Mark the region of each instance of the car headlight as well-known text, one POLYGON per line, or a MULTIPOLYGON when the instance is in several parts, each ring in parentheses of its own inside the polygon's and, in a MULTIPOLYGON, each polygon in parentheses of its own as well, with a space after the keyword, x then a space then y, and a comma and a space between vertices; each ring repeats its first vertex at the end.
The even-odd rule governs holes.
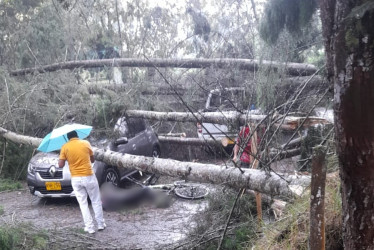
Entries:
POLYGON ((32 175, 35 175, 36 170, 36 166, 34 164, 30 163, 28 165, 28 173, 32 175))

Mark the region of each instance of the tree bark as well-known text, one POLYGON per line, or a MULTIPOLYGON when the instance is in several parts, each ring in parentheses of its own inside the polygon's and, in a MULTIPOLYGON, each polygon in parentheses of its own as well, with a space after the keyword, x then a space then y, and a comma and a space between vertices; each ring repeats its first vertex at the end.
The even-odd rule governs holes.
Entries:
MULTIPOLYGON (((286 200, 290 200, 301 193, 310 183, 310 178, 306 176, 293 176, 293 175, 281 177, 277 174, 264 172, 260 170, 248 169, 243 170, 243 174, 238 168, 217 165, 188 162, 183 162, 175 160, 132 155, 128 154, 123 154, 107 150, 100 149, 93 147, 94 155, 96 160, 102 161, 107 164, 125 168, 137 169, 146 172, 158 173, 159 174, 185 178, 198 181, 219 184, 224 184, 238 189, 243 187, 286 200)), ((16 143, 25 144, 35 147, 38 147, 42 139, 17 134, 0 128, 0 136, 1 136, 16 143)))
POLYGON ((7 139, 16 143, 21 144, 28 145, 34 147, 38 147, 42 140, 43 139, 28 136, 20 135, 16 133, 12 132, 0 127, 0 136, 1 136, 7 139))
POLYGON ((372 6, 372 1, 362 1, 326 0, 321 2, 321 18, 324 29, 325 45, 327 56, 328 70, 332 72, 334 85, 335 93, 335 122, 336 142, 339 159, 342 190, 343 234, 344 249, 374 249, 374 222, 373 218, 374 210, 374 145, 374 68, 373 64, 374 58, 374 30, 372 26, 374 22, 374 10, 372 6))
MULTIPOLYGON (((185 88, 177 87, 173 87, 173 90, 169 87, 153 87, 151 86, 155 84, 154 83, 146 82, 145 84, 150 87, 148 87, 140 92, 143 95, 179 95, 183 96, 187 91, 187 89, 185 88)), ((87 84, 88 92, 91 94, 99 94, 103 92, 103 90, 109 90, 117 92, 122 92, 129 91, 129 87, 127 85, 123 84, 119 85, 109 84, 99 84, 89 83, 91 84, 87 84)))
MULTIPOLYGON (((268 117, 265 115, 257 115, 242 113, 234 111, 212 112, 198 112, 194 113, 182 112, 161 112, 153 111, 131 110, 127 110, 126 115, 130 117, 138 117, 146 119, 155 120, 169 121, 188 122, 197 122, 201 123, 204 122, 209 123, 226 124, 230 123, 243 125, 247 122, 259 123, 268 117)), ((285 118, 283 125, 289 129, 297 129, 305 117, 295 117, 289 116, 285 118)), ((318 124, 330 124, 330 122, 325 119, 317 117, 308 117, 302 126, 306 127, 318 124)))
POLYGON ((40 73, 49 72, 66 69, 85 68, 110 67, 164 67, 187 68, 206 68, 210 67, 219 68, 227 68, 231 67, 244 70, 257 70, 261 65, 275 70, 282 69, 286 69, 287 74, 293 76, 300 76, 311 75, 316 72, 315 66, 310 64, 292 63, 284 63, 269 61, 261 61, 250 59, 237 59, 231 58, 209 59, 175 59, 153 58, 148 60, 144 59, 130 58, 118 58, 114 59, 88 60, 63 62, 32 68, 20 69, 11 71, 9 75, 16 76, 34 73, 40 73))
POLYGON ((320 146, 313 148, 312 171, 311 189, 310 208, 310 232, 309 249, 314 250, 325 250, 325 225, 324 210, 325 192, 326 170, 326 163, 325 159, 326 151, 326 147, 320 146))
POLYGON ((207 139, 192 138, 180 137, 160 136, 158 136, 159 141, 163 143, 170 143, 188 145, 199 145, 197 146, 206 145, 214 145, 218 146, 222 145, 221 142, 221 140, 207 139))

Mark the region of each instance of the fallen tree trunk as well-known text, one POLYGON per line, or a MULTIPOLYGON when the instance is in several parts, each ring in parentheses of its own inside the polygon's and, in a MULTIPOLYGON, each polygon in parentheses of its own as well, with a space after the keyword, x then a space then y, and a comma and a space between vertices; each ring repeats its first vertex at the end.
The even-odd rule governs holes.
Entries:
MULTIPOLYGON (((137 117, 152 120, 172 121, 183 122, 190 122, 226 124, 230 123, 243 125, 247 122, 259 123, 268 117, 265 115, 257 115, 245 113, 241 113, 236 111, 212 112, 197 112, 193 113, 185 112, 160 112, 154 111, 132 110, 127 110, 126 115, 130 117, 137 117)), ((306 119, 306 120, 303 124, 304 127, 308 127, 317 124, 330 124, 330 122, 325 119, 317 117, 300 117, 286 116, 282 124, 286 129, 297 129, 299 125, 306 119)), ((278 118, 281 120, 281 117, 278 118)))
POLYGON ((222 145, 221 140, 208 139, 192 138, 180 137, 162 136, 158 136, 159 141, 163 143, 169 143, 187 145, 192 145, 196 146, 207 145, 215 145, 219 146, 222 145))
MULTIPOLYGON (((241 171, 238 168, 190 162, 183 162, 175 160, 132 155, 128 154, 123 154, 107 150, 100 149, 93 147, 94 154, 96 160, 102 161, 107 164, 125 168, 133 168, 146 172, 185 178, 202 182, 228 185, 235 188, 241 188, 243 187, 287 200, 294 198, 296 195, 300 195, 304 188, 310 184, 310 177, 300 176, 293 176, 281 177, 275 174, 253 169, 245 169, 241 171)), ((42 139, 17 134, 0 127, 0 135, 3 137, 16 143, 25 144, 35 147, 38 147, 42 139)))
MULTIPOLYGON (((172 89, 169 87, 151 87, 154 83, 144 83, 148 86, 151 86, 146 89, 139 91, 143 95, 178 95, 183 96, 187 91, 187 89, 179 87, 175 87, 172 89)), ((125 84, 93 84, 87 84, 88 92, 91 94, 99 94, 106 90, 108 90, 116 92, 121 92, 130 91, 129 86, 125 84)))
POLYGON ((62 62, 38 67, 14 70, 10 72, 10 75, 15 76, 23 75, 33 73, 39 73, 50 72, 65 69, 86 68, 109 67, 164 67, 187 68, 205 68, 209 67, 220 68, 235 68, 245 70, 258 70, 261 65, 276 70, 281 69, 285 69, 288 75, 294 76, 311 75, 316 72, 316 67, 310 64, 292 63, 284 63, 268 61, 261 61, 250 59, 223 58, 217 59, 175 59, 153 58, 149 59, 127 58, 114 58, 112 59, 90 60, 74 61, 62 62))
POLYGON ((0 127, 0 136, 2 136, 4 138, 19 144, 30 145, 28 146, 38 147, 42 140, 43 139, 28 136, 20 135, 16 133, 12 132, 0 127))
POLYGON ((148 172, 171 176, 181 177, 197 181, 219 184, 224 184, 236 188, 240 188, 244 187, 285 200, 293 199, 296 195, 301 195, 303 189, 310 184, 310 178, 305 176, 295 176, 293 175, 280 177, 279 175, 272 173, 268 173, 260 170, 250 169, 243 169, 242 173, 238 168, 190 162, 182 162, 170 159, 165 159, 117 153, 112 151, 106 151, 98 148, 94 149, 95 159, 102 161, 108 164, 126 168, 134 168, 144 172, 148 172))
POLYGON ((172 137, 177 138, 179 137, 186 138, 186 133, 183 132, 179 133, 172 133, 168 132, 170 133, 161 133, 163 134, 158 133, 159 136, 168 137, 168 138, 172 137))

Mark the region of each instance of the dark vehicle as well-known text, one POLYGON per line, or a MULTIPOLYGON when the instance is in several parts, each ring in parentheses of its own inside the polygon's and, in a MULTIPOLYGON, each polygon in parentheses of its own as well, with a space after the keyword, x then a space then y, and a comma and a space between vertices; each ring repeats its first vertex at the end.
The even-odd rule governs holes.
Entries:
MULTIPOLYGON (((116 134, 116 139, 109 144, 108 149, 116 152, 154 157, 159 157, 161 152, 159 142, 157 136, 145 120, 138 118, 129 118, 127 119, 123 117, 118 120, 115 126, 114 130, 116 134)), ((138 172, 137 170, 131 170, 123 168, 118 168, 115 166, 110 166, 102 162, 98 161, 94 163, 94 168, 98 177, 99 184, 106 182, 110 182, 117 186, 125 178, 138 172)))
MULTIPOLYGON (((58 159, 59 155, 55 152, 47 153, 40 152, 31 158, 28 167, 27 182, 31 193, 40 197, 75 197, 71 184, 71 177, 67 162, 64 168, 58 168, 58 159)), ((161 152, 159 142, 157 136, 145 120, 137 118, 120 118, 117 122, 114 128, 115 135, 114 139, 109 141, 109 143, 106 147, 111 150, 116 152, 154 157, 159 157, 161 152)), ((118 186, 122 180, 139 172, 134 169, 117 168, 116 166, 111 166, 99 161, 94 161, 93 168, 100 185, 105 182, 110 182, 118 186)), ((100 143, 104 145, 108 143, 100 143)))

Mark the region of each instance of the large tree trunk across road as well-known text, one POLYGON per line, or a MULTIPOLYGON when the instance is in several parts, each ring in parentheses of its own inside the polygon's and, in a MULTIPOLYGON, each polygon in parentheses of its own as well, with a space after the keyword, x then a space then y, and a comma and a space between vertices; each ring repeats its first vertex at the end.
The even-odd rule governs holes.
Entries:
POLYGON ((66 69, 85 68, 110 67, 162 67, 185 68, 205 68, 209 67, 220 68, 229 68, 229 67, 246 70, 258 70, 260 65, 271 68, 275 70, 281 69, 285 69, 288 75, 299 76, 311 75, 316 72, 315 66, 310 64, 292 63, 284 63, 269 61, 261 61, 250 59, 223 58, 215 59, 204 59, 200 58, 196 59, 177 59, 155 58, 146 59, 130 58, 114 58, 112 59, 91 60, 73 61, 63 62, 32 68, 14 70, 9 73, 13 76, 22 75, 36 72, 40 73, 49 72, 66 69))
MULTIPOLYGON (((286 200, 293 199, 296 195, 300 195, 304 188, 310 184, 310 178, 306 176, 300 176, 292 175, 282 177, 276 174, 253 169, 247 169, 240 171, 238 168, 190 162, 183 162, 175 160, 131 155, 118 153, 108 150, 100 149, 93 147, 95 159, 102 161, 110 165, 126 168, 134 168, 143 171, 178 177, 183 177, 188 179, 211 183, 228 185, 238 189, 243 187, 286 200)), ((27 136, 19 135, 0 127, 0 136, 1 136, 16 143, 29 145, 35 147, 39 146, 41 139, 27 136)))

